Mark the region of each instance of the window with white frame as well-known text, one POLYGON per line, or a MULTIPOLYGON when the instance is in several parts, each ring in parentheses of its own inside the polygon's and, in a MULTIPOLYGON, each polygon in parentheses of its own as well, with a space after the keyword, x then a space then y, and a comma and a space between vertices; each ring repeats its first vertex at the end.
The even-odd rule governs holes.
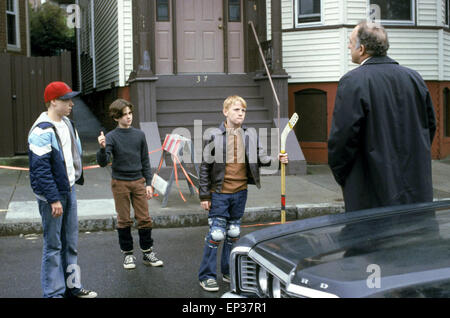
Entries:
POLYGON ((19 27, 19 15, 18 0, 7 0, 6 6, 7 38, 8 47, 16 48, 20 48, 19 27))
POLYGON ((450 25, 450 20, 449 22, 450 16, 450 0, 445 0, 445 6, 444 19, 444 23, 447 27, 448 26, 450 25))
POLYGON ((386 24, 413 24, 415 19, 414 15, 415 9, 415 0, 370 0, 370 6, 374 5, 378 7, 381 23, 386 24))
POLYGON ((321 21, 321 0, 296 0, 295 2, 297 18, 296 16, 296 25, 299 26, 311 24, 315 24, 321 21))

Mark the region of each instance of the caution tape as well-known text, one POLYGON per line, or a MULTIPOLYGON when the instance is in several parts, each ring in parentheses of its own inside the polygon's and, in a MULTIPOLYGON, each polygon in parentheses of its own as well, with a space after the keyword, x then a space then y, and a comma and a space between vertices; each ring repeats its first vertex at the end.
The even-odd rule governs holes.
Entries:
POLYGON ((29 171, 29 168, 16 167, 6 166, 1 166, 0 164, 0 169, 14 170, 25 171, 29 171))
MULTIPOLYGON (((29 171, 29 168, 20 167, 8 166, 0 166, 0 169, 12 170, 21 171, 29 171)), ((99 165, 92 165, 94 166, 89 166, 83 167, 83 170, 88 170, 97 168, 101 168, 100 167, 99 165)))
MULTIPOLYGON (((8 166, 0 165, 0 169, 12 170, 21 171, 29 171, 29 168, 22 167, 8 166)), ((93 165, 89 166, 83 167, 83 170, 89 170, 99 168, 101 168, 101 166, 97 165, 93 165)), ((164 148, 160 147, 162 148, 159 148, 149 152, 149 154, 151 154, 162 150, 164 148)), ((109 165, 111 165, 110 163, 109 165)))

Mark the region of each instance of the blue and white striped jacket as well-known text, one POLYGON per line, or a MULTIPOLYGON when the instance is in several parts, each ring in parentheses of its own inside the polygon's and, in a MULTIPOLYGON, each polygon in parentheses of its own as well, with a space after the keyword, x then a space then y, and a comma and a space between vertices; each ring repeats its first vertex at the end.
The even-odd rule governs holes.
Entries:
MULTIPOLYGON (((32 189, 37 198, 52 203, 61 200, 61 195, 66 194, 71 191, 67 170, 62 147, 56 128, 52 123, 46 112, 43 112, 33 125, 29 132, 28 139, 29 148, 28 152, 29 156, 30 180, 32 189)), ((75 171, 75 179, 77 184, 84 184, 82 165, 82 152, 80 139, 72 121, 68 117, 63 117, 63 121, 68 125, 71 136, 72 144, 72 152, 75 171)))

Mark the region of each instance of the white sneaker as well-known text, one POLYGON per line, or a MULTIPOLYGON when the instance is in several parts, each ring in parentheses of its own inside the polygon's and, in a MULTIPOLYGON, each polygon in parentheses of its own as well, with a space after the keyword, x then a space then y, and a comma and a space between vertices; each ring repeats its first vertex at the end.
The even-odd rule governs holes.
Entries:
POLYGON ((146 265, 150 265, 154 267, 158 267, 163 266, 163 261, 157 258, 155 252, 154 253, 151 249, 150 252, 144 252, 143 255, 143 263, 146 265))
POLYGON ((136 258, 131 254, 127 254, 124 259, 123 266, 126 269, 135 269, 136 267, 136 258))
POLYGON ((216 280, 212 278, 209 278, 203 281, 200 281, 200 286, 205 290, 211 292, 215 292, 219 290, 219 287, 216 280))

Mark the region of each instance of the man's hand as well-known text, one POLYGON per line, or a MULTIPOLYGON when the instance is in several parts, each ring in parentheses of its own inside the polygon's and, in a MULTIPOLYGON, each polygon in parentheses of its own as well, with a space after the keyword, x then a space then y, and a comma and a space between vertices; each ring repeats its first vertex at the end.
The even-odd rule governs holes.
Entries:
POLYGON ((209 211, 211 207, 211 201, 201 201, 201 206, 204 210, 208 210, 209 211))
POLYGON ((100 136, 98 138, 98 142, 101 148, 105 148, 106 146, 106 138, 103 132, 104 131, 101 131, 100 136))
POLYGON ((153 195, 153 187, 151 186, 146 186, 146 196, 147 200, 148 200, 152 199, 153 195))
POLYGON ((62 205, 60 201, 55 201, 57 202, 51 203, 52 212, 52 216, 55 218, 59 218, 58 217, 62 216, 63 212, 63 210, 62 205))
POLYGON ((279 159, 281 163, 286 164, 288 164, 288 154, 286 153, 282 154, 281 152, 279 155, 279 159))

